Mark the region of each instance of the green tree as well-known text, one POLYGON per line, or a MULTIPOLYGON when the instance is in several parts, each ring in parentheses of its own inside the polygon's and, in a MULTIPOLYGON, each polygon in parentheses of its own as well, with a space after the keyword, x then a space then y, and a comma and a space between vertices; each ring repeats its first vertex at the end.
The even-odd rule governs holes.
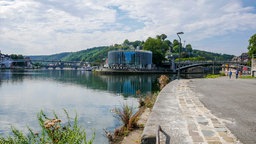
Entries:
POLYGON ((149 37, 145 42, 143 46, 144 51, 145 50, 148 50, 152 52, 153 57, 152 59, 153 63, 157 65, 161 65, 163 60, 165 60, 165 54, 169 48, 168 41, 165 40, 167 36, 163 34, 161 36, 157 35, 156 38, 153 38, 149 37))
POLYGON ((186 47, 187 52, 190 52, 188 53, 192 52, 192 45, 191 44, 187 44, 186 47))
POLYGON ((126 46, 130 45, 130 43, 128 39, 126 39, 123 43, 123 45, 127 45, 126 46))
POLYGON ((256 54, 256 34, 254 34, 254 35, 250 37, 249 41, 248 52, 249 56, 253 56, 251 55, 256 54))
POLYGON ((179 51, 179 41, 175 39, 173 40, 172 49, 173 54, 174 53, 178 53, 179 51))

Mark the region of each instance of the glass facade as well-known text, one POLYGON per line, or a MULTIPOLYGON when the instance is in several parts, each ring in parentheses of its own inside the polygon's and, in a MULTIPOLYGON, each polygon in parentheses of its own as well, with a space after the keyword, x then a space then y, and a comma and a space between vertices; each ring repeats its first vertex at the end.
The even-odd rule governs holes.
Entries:
POLYGON ((108 53, 108 62, 109 68, 117 69, 130 68, 148 69, 151 69, 152 63, 152 52, 148 51, 111 51, 109 52, 108 53))

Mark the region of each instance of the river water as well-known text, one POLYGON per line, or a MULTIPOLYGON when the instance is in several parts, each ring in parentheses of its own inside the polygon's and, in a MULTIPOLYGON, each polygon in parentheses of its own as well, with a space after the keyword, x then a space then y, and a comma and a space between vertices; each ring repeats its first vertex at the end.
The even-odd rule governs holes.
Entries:
POLYGON ((85 127, 89 139, 94 131, 96 135, 94 143, 108 144, 107 138, 104 135, 103 128, 112 131, 121 124, 113 115, 112 111, 115 107, 119 107, 126 103, 132 106, 136 109, 138 105, 138 96, 136 96, 136 91, 140 90, 142 95, 146 95, 157 89, 157 79, 160 75, 96 75, 91 72, 70 70, 46 70, 22 71, 0 70, 0 134, 5 136, 11 133, 11 126, 12 126, 27 133, 27 125, 35 131, 39 130, 39 125, 37 119, 37 115, 42 109, 48 116, 52 116, 52 111, 56 112, 59 117, 65 119, 64 108, 68 111, 71 117, 75 117, 76 112, 77 113, 80 125, 85 127))

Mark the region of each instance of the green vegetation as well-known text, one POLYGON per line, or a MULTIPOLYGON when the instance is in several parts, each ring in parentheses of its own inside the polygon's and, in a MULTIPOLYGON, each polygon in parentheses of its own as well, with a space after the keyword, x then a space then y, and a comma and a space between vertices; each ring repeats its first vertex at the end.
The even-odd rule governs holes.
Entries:
POLYGON ((152 51, 153 57, 152 55, 152 60, 154 64, 159 65, 163 64, 162 63, 165 59, 165 55, 168 49, 169 51, 171 44, 172 43, 168 40, 164 40, 168 37, 164 34, 160 35, 159 37, 159 35, 154 38, 149 37, 146 41, 143 46, 143 49, 146 50, 152 51))
POLYGON ((230 60, 235 56, 233 55, 223 54, 219 53, 215 53, 199 50, 193 50, 193 57, 202 57, 206 60, 210 60, 225 61, 230 60))
POLYGON ((224 74, 226 73, 222 73, 218 74, 209 74, 204 77, 206 78, 218 78, 226 75, 224 74))
POLYGON ((217 74, 209 74, 204 77, 206 78, 218 78, 222 76, 218 74, 217 74))
MULTIPOLYGON (((158 35, 154 38, 149 37, 145 42, 137 40, 133 42, 126 39, 122 44, 116 44, 109 46, 101 46, 75 52, 68 52, 57 54, 45 56, 28 56, 33 60, 50 60, 73 61, 79 61, 88 62, 94 65, 100 65, 106 61, 108 52, 114 50, 132 50, 139 49, 148 50, 152 51, 153 55, 152 62, 158 66, 161 66, 162 62, 163 62, 172 56, 178 60, 179 52, 179 41, 175 39, 171 42, 164 33, 160 35, 158 35)), ((192 44, 187 44, 186 46, 181 48, 181 61, 189 61, 212 60, 230 60, 235 56, 231 55, 214 53, 198 50, 192 49, 192 44)))
POLYGON ((250 57, 254 54, 255 56, 256 52, 256 34, 252 35, 254 36, 251 36, 249 40, 248 53, 250 57))
POLYGON ((255 77, 253 77, 250 75, 243 75, 239 78, 244 79, 255 79, 255 77))
POLYGON ((51 61, 55 61, 62 60, 62 59, 70 54, 69 52, 65 52, 63 53, 55 54, 47 56, 28 56, 33 60, 40 60, 51 61))
POLYGON ((144 98, 140 97, 139 102, 141 108, 145 107, 148 108, 152 109, 157 98, 158 94, 158 92, 155 93, 151 95, 149 95, 144 98))
POLYGON ((47 144, 45 143, 52 144, 65 144, 63 143, 69 144, 73 143, 86 144, 92 144, 94 139, 94 135, 90 140, 87 140, 87 138, 85 130, 81 128, 78 124, 77 114, 73 121, 71 121, 71 119, 68 114, 66 110, 64 110, 65 113, 68 121, 63 124, 62 122, 54 112, 54 118, 49 118, 45 115, 43 111, 41 111, 38 115, 38 120, 41 128, 41 132, 34 132, 29 128, 28 127, 29 133, 30 134, 25 134, 22 132, 13 127, 12 128, 13 136, 4 137, 0 136, 0 143, 7 144, 47 144))
MULTIPOLYGON (((199 57, 194 57, 184 58, 180 58, 180 61, 202 61, 206 60, 205 57, 197 56, 199 57)), ((179 61, 179 58, 178 58, 174 60, 177 61, 175 62, 179 61)))
POLYGON ((109 132, 104 129, 106 136, 112 144, 113 142, 117 143, 123 139, 123 137, 128 135, 130 131, 131 131, 134 129, 139 128, 138 122, 139 118, 139 117, 142 113, 144 109, 140 109, 135 113, 133 112, 134 108, 133 107, 128 105, 129 104, 123 104, 121 108, 115 108, 114 111, 114 117, 115 117, 124 124, 120 127, 115 129, 114 133, 109 132))
POLYGON ((10 57, 15 60, 16 59, 24 59, 24 56, 22 55, 11 54, 10 57))
MULTIPOLYGON (((114 117, 115 117, 120 121, 121 121, 123 125, 120 127, 115 129, 115 130, 113 133, 109 132, 104 129, 106 136, 109 139, 110 143, 120 143, 124 136, 127 136, 132 130, 142 128, 145 126, 142 124, 138 124, 138 122, 139 118, 146 108, 148 108, 152 109, 157 98, 158 94, 158 92, 155 92, 155 93, 151 95, 147 95, 146 97, 142 97, 141 95, 141 91, 139 90, 136 91, 136 96, 140 97, 139 100, 139 109, 138 111, 134 113, 134 109, 133 107, 126 104, 123 104, 122 107, 114 109, 114 117)), ((161 75, 158 79, 158 83, 161 89, 166 85, 169 83, 169 77, 165 75, 161 75)))
POLYGON ((134 115, 133 109, 134 109, 133 107, 128 105, 129 104, 123 104, 121 108, 116 108, 114 109, 115 117, 120 120, 123 124, 123 129, 126 130, 130 130, 137 127, 138 115, 138 113, 135 113, 134 115))

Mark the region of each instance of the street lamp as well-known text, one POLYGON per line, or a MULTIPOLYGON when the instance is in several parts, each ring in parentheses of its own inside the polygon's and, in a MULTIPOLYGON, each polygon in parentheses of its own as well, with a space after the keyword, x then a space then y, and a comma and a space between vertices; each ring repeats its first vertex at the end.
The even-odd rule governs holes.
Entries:
POLYGON ((178 74, 178 81, 180 78, 180 65, 181 51, 181 39, 179 35, 184 34, 184 32, 178 32, 177 35, 179 38, 179 42, 180 40, 179 45, 179 59, 178 63, 179 61, 178 74))

